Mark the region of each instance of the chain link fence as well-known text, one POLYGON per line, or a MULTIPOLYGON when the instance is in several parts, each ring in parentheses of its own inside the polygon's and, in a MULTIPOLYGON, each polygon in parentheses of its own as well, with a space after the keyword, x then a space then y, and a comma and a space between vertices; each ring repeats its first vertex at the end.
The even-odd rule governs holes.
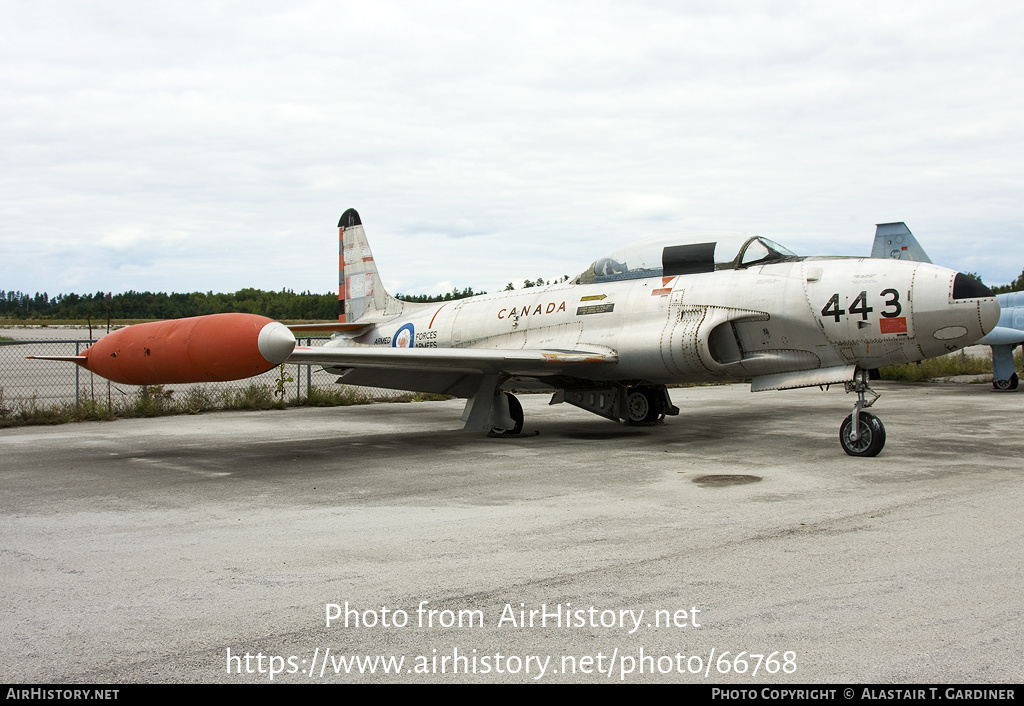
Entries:
MULTIPOLYGON (((9 406, 30 402, 36 405, 99 403, 113 406, 136 397, 140 387, 113 383, 72 363, 58 361, 26 360, 29 355, 65 356, 78 355, 95 342, 83 339, 31 340, 0 341, 0 402, 9 406)), ((283 365, 259 376, 236 381, 217 383, 178 384, 161 386, 161 394, 181 398, 197 387, 215 395, 231 390, 244 391, 255 386, 265 386, 279 400, 290 403, 308 398, 310 390, 338 390, 337 376, 326 372, 319 365, 283 365)), ((360 387, 355 389, 374 399, 388 400, 403 397, 410 393, 389 389, 360 387)), ((298 345, 319 346, 330 340, 326 337, 298 338, 298 345)))

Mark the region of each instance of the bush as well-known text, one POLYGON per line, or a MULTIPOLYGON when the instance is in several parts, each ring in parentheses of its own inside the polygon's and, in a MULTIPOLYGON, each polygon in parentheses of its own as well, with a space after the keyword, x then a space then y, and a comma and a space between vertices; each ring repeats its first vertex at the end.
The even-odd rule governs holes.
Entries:
POLYGON ((149 386, 141 386, 136 393, 135 397, 124 409, 120 410, 121 416, 130 417, 151 417, 177 413, 176 405, 173 399, 173 390, 165 390, 164 385, 151 385, 149 386))
POLYGON ((931 380, 963 375, 992 375, 992 364, 991 359, 984 357, 966 356, 959 352, 936 358, 927 359, 918 363, 912 363, 904 365, 883 367, 879 370, 881 379, 912 382, 925 382, 931 380))
POLYGON ((286 402, 276 400, 272 389, 266 385, 252 383, 241 389, 230 389, 224 390, 223 408, 238 410, 256 410, 283 409, 288 406, 286 402))
POLYGON ((359 388, 350 386, 338 386, 328 388, 312 387, 308 392, 307 396, 297 403, 320 407, 333 406, 342 406, 370 404, 374 401, 366 392, 359 388))

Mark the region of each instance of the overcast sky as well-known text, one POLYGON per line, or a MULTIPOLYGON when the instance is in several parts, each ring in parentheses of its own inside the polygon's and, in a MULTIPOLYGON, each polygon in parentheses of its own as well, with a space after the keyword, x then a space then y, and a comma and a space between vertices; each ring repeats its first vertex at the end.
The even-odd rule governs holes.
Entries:
POLYGON ((0 289, 34 292, 233 291, 243 287, 330 292, 337 287, 337 220, 346 207, 359 210, 385 284, 392 293, 433 293, 466 286, 491 291, 526 278, 571 276, 624 241, 696 230, 732 230, 767 235, 801 254, 867 255, 876 223, 905 220, 937 264, 980 273, 989 285, 1011 281, 1024 269, 1024 84, 1024 4, 1017 2, 556 2, 62 2, 0 0, 0 289))

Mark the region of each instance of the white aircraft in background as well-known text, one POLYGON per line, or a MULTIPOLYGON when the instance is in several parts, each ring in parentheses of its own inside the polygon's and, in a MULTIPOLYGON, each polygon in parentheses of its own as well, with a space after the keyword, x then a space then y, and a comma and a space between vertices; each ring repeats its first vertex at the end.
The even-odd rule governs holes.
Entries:
POLYGON ((992 292, 967 275, 926 263, 864 258, 800 257, 764 237, 711 233, 685 237, 663 237, 627 245, 595 261, 574 279, 555 284, 437 303, 411 303, 397 300, 384 290, 357 211, 349 209, 339 220, 340 256, 339 323, 293 326, 292 330, 333 329, 333 338, 321 348, 298 348, 290 327, 252 314, 223 314, 131 326, 106 336, 81 355, 63 357, 112 380, 130 384, 162 384, 237 379, 261 373, 281 363, 319 364, 339 376, 338 383, 453 395, 468 399, 463 415, 466 429, 513 435, 523 430, 522 405, 506 390, 533 385, 555 390, 552 403, 566 402, 609 419, 630 424, 651 424, 678 413, 665 386, 677 383, 752 379, 752 391, 844 384, 858 399, 840 428, 840 444, 850 456, 875 456, 886 442, 882 422, 866 410, 878 397, 868 386, 870 370, 941 355, 973 342, 994 328, 1000 311, 992 292))
MULTIPOLYGON (((996 326, 984 336, 973 343, 989 345, 992 351, 993 369, 993 386, 995 390, 1006 391, 1018 389, 1019 380, 1013 357, 1013 350, 1024 343, 1024 292, 1010 292, 996 295, 1000 308, 1000 316, 996 326)), ((877 224, 871 256, 875 258, 888 258, 928 263, 932 262, 904 222, 877 224)))

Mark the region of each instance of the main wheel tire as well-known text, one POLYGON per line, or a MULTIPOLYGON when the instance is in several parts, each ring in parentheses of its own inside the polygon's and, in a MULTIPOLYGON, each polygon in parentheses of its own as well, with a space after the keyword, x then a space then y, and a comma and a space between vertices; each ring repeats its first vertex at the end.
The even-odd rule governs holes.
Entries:
POLYGON ((513 427, 509 429, 497 428, 491 428, 493 433, 499 435, 513 435, 520 434, 524 426, 524 413, 521 404, 517 398, 510 393, 505 392, 508 401, 509 409, 509 413, 514 423, 513 427))
POLYGON ((659 415, 654 394, 651 390, 643 388, 637 388, 627 394, 626 401, 626 420, 628 424, 642 424, 654 422, 658 419, 659 415))
POLYGON ((1015 371, 1008 380, 993 380, 993 385, 994 389, 1001 391, 1017 390, 1019 383, 1019 377, 1015 371))
POLYGON ((848 455, 862 457, 870 457, 877 456, 884 446, 886 438, 883 424, 875 415, 862 411, 859 416, 859 436, 857 440, 852 439, 853 425, 853 414, 849 415, 842 424, 840 430, 840 441, 844 450, 848 455))

